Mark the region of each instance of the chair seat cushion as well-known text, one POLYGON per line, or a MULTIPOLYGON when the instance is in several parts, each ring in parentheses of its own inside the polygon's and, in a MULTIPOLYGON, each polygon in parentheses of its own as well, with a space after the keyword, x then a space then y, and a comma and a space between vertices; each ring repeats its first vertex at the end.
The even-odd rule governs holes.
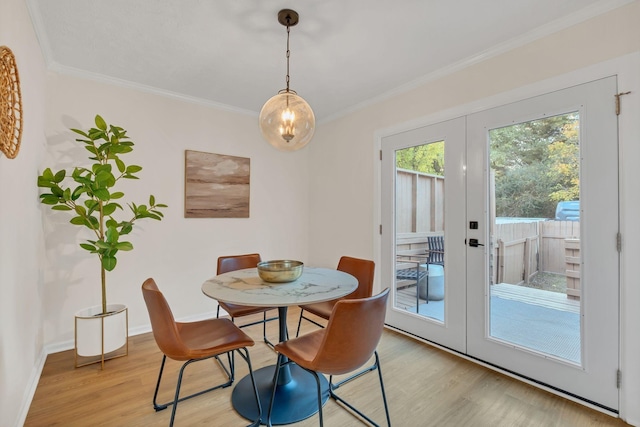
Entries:
POLYGON ((228 313, 232 317, 238 317, 245 316, 253 314, 260 313, 270 310, 275 309, 275 307, 265 307, 249 306, 241 305, 219 301, 220 307, 228 313))
POLYGON ((300 306, 300 308, 308 312, 323 318, 323 319, 328 320, 335 304, 339 301, 338 299, 324 302, 305 305, 300 306))
POLYGON ((236 349, 255 345, 253 339, 236 326, 228 319, 210 319, 201 321, 184 323, 176 322, 177 331, 180 339, 184 347, 180 349, 163 349, 166 355, 175 360, 183 360, 196 359, 210 356, 214 354, 221 354, 236 349))
POLYGON ((282 342, 276 345, 274 350, 294 360, 301 367, 312 370, 316 370, 316 366, 311 365, 320 348, 326 329, 319 329, 290 340, 282 342))

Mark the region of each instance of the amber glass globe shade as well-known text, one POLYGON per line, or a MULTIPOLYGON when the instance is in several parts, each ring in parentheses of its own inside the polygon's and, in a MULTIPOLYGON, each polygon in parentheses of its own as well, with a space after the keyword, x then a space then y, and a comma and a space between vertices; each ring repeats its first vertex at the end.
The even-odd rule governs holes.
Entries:
POLYGON ((312 138, 315 130, 315 115, 307 102, 293 91, 282 90, 266 102, 262 108, 259 117, 260 128, 263 136, 272 146, 282 151, 295 151, 307 145, 312 138))

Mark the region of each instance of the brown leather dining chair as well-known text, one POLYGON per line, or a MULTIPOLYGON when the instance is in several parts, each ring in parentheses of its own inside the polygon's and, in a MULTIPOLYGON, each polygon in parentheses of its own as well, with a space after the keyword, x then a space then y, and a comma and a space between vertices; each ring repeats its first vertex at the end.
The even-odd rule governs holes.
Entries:
MULTIPOLYGON (((379 357, 376 349, 383 331, 389 288, 376 295, 366 298, 340 300, 335 304, 326 327, 278 344, 274 348, 279 355, 273 384, 278 384, 279 368, 289 363, 294 363, 314 375, 316 382, 320 426, 323 426, 321 374, 329 375, 329 393, 330 397, 343 404, 373 425, 378 426, 375 422, 335 393, 332 384, 333 376, 350 373, 358 369, 374 355, 386 414, 387 425, 391 425, 379 357)), ((270 426, 270 417, 276 389, 274 386, 266 423, 270 426)))
POLYGON ((348 273, 355 277, 358 281, 358 286, 356 290, 350 294, 339 299, 324 302, 305 305, 300 306, 301 310, 297 328, 296 337, 299 336, 302 318, 321 327, 325 327, 312 319, 304 316, 304 312, 306 311, 328 321, 335 304, 341 299, 351 299, 368 297, 372 295, 375 264, 373 261, 345 256, 341 256, 336 270, 348 273))
POLYGON ((258 409, 258 418, 250 425, 259 426, 262 411, 249 355, 247 347, 254 345, 254 341, 228 319, 211 319, 186 323, 176 322, 169 306, 164 296, 159 290, 154 280, 150 277, 142 284, 142 292, 148 311, 155 340, 163 355, 162 361, 154 394, 153 401, 154 410, 159 411, 165 409, 169 406, 173 406, 169 425, 173 426, 178 403, 185 400, 213 390, 230 386, 234 380, 235 368, 233 352, 238 352, 247 363, 254 391, 258 409), (185 397, 180 397, 180 389, 185 368, 194 362, 215 358, 219 361, 227 378, 225 382, 204 390, 192 394, 185 397), (180 369, 173 401, 162 404, 157 404, 157 397, 167 357, 177 361, 185 361, 180 369), (228 367, 223 364, 217 356, 227 355, 228 367))
MULTIPOLYGON (((266 322, 272 321, 278 319, 278 316, 267 318, 267 311, 273 310, 277 307, 267 307, 247 306, 219 301, 216 316, 219 319, 220 307, 227 312, 231 317, 231 321, 235 323, 234 318, 247 316, 259 313, 263 313, 263 319, 258 321, 253 322, 240 325, 239 327, 242 328, 263 323, 263 341, 273 348, 273 344, 268 339, 266 335, 266 322)), ((227 272, 250 268, 255 268, 261 260, 261 256, 257 253, 240 255, 224 256, 219 257, 217 261, 217 275, 222 274, 227 272)))
MULTIPOLYGON (((320 327, 325 327, 313 319, 304 316, 304 312, 306 311, 319 317, 328 320, 336 303, 342 299, 352 299, 369 297, 372 295, 375 264, 373 261, 345 256, 339 260, 337 270, 348 273, 355 277, 358 281, 358 286, 356 290, 350 294, 339 299, 318 303, 300 306, 301 310, 296 335, 298 338, 300 330, 302 318, 320 327)), ((359 376, 376 369, 376 365, 374 364, 333 385, 334 390, 359 376)))

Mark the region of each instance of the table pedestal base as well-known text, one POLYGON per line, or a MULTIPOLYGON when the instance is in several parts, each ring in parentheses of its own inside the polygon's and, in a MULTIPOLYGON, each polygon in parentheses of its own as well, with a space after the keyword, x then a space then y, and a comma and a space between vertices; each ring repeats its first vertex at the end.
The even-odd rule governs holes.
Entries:
MULTIPOLYGON (((313 375, 294 364, 290 364, 291 381, 277 387, 271 418, 272 425, 291 424, 305 419, 318 412, 316 380, 313 375)), ((238 413, 249 420, 256 420, 258 413, 251 379, 248 374, 238 382, 232 393, 232 405, 238 413)), ((254 374, 259 394, 262 410, 262 424, 266 424, 266 419, 272 393, 275 364, 255 371, 254 374)), ((320 375, 323 405, 329 399, 328 382, 324 376, 320 375)))

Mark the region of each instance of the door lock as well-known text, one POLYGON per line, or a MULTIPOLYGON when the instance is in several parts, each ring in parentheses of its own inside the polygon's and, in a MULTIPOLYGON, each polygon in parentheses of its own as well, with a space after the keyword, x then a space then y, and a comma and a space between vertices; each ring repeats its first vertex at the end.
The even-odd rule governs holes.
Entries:
POLYGON ((469 246, 473 247, 484 246, 484 244, 480 244, 478 241, 478 239, 471 238, 470 240, 469 238, 469 246))

